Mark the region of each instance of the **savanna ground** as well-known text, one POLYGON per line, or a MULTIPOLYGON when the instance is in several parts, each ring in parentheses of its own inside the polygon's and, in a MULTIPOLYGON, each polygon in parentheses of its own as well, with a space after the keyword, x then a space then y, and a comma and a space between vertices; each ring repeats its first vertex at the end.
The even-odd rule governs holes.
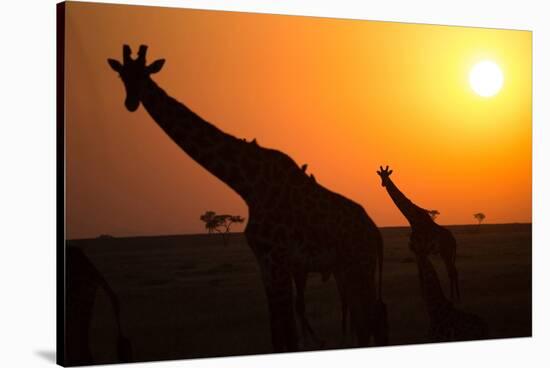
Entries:
MULTIPOLYGON (((267 305, 256 262, 242 234, 233 234, 225 247, 219 235, 194 235, 74 240, 68 244, 82 248, 120 297, 123 329, 132 342, 135 360, 158 360, 266 353, 271 352, 267 305)), ((504 224, 475 226, 450 226, 458 242, 457 266, 459 271, 462 300, 456 307, 479 315, 488 322, 491 338, 531 336, 531 224, 504 224)), ((420 294, 416 265, 407 245, 409 228, 381 228, 385 243, 383 295, 388 307, 391 345, 427 342, 428 320, 420 294)), ((313 327, 326 342, 325 348, 339 348, 341 343, 341 311, 334 279, 323 283, 319 274, 311 274, 306 295, 307 312, 313 327)), ((105 294, 101 291, 97 296, 91 334, 93 356, 98 363, 116 362, 114 315, 105 294)), ((448 281, 441 260, 434 258, 444 290, 448 294, 448 281)), ((305 349, 316 349, 316 345, 310 344, 305 349)))

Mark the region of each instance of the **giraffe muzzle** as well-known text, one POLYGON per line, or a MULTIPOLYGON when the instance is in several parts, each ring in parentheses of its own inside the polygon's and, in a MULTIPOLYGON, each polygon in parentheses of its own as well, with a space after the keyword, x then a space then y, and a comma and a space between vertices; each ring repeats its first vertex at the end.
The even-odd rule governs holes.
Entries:
POLYGON ((133 112, 137 110, 139 106, 139 100, 135 99, 126 98, 125 103, 126 108, 131 112, 133 112))

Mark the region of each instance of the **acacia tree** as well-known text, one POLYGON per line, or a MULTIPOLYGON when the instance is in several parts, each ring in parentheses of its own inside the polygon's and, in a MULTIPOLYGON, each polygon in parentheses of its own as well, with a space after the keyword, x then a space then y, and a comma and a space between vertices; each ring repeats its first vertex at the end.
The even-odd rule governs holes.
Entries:
POLYGON ((205 222, 205 227, 208 233, 210 234, 214 232, 219 225, 218 226, 218 221, 216 218, 216 213, 212 211, 207 211, 202 215, 200 216, 200 220, 204 222, 205 222))
POLYGON ((476 213, 473 215, 474 217, 478 222, 478 228, 479 228, 482 222, 486 217, 486 215, 485 214, 480 212, 481 213, 476 213))
POLYGON ((227 245, 226 235, 230 233, 231 226, 236 223, 243 223, 245 219, 243 217, 236 215, 230 215, 226 214, 218 215, 213 211, 208 211, 200 216, 201 221, 205 222, 205 227, 209 234, 211 234, 215 232, 221 234, 224 245, 227 245))
POLYGON ((218 216, 220 225, 219 226, 224 228, 225 229, 225 233, 230 233, 230 226, 236 223, 243 223, 245 219, 243 217, 236 215, 220 215, 218 216))
POLYGON ((440 213, 438 210, 428 210, 427 212, 430 216, 433 221, 437 218, 440 213))

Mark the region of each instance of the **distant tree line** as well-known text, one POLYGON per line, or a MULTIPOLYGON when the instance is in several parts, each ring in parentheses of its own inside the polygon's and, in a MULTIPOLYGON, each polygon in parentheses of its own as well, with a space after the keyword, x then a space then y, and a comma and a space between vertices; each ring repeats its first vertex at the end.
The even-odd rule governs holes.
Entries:
MULTIPOLYGON (((207 211, 202 215, 200 216, 200 220, 204 222, 208 234, 212 234, 216 233, 221 235, 224 245, 227 245, 227 239, 226 235, 230 234, 232 225, 235 224, 244 223, 245 219, 238 215, 222 214, 218 215, 213 211, 207 211)), ((472 215, 478 223, 478 229, 487 216, 483 212, 479 212, 472 215)), ((437 210, 433 209, 427 211, 432 220, 435 220, 441 213, 437 210)))
MULTIPOLYGON (((478 228, 480 227, 481 223, 485 220, 486 216, 484 213, 480 212, 473 214, 473 216, 478 223, 478 228)), ((440 214, 440 212, 439 211, 434 209, 435 210, 426 210, 426 211, 431 218, 431 219, 435 221, 435 220, 440 214)))

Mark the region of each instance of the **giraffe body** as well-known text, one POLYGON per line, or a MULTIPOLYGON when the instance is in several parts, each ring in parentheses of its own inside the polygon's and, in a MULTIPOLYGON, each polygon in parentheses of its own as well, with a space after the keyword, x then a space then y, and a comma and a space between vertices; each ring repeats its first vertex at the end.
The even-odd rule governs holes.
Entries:
MULTIPOLYGON (((303 296, 294 304, 293 281, 309 272, 334 273, 349 306, 351 320, 355 327, 359 344, 366 347, 373 333, 376 294, 375 269, 379 262, 379 300, 381 278, 382 238, 379 230, 361 206, 348 199, 321 186, 300 167, 287 155, 279 151, 262 147, 254 140, 250 143, 223 132, 168 95, 150 78, 150 74, 158 72, 165 60, 158 60, 147 66, 145 62, 146 45, 140 47, 137 59, 132 60, 130 47, 123 47, 123 64, 113 59, 108 60, 112 68, 119 73, 126 89, 126 107, 133 112, 141 103, 152 118, 180 148, 199 164, 234 190, 246 203, 249 210, 248 223, 244 232, 248 243, 258 262, 268 302, 273 348, 277 352, 298 350, 298 342, 295 319, 295 308, 302 312, 303 296)), ((305 310, 300 314, 306 322, 305 310)))

